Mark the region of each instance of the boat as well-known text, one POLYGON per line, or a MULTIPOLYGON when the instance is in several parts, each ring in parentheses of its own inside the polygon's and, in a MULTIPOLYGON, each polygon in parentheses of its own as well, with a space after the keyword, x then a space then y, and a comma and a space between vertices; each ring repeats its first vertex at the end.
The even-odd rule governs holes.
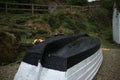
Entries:
POLYGON ((102 63, 103 59, 101 48, 100 49, 101 44, 99 40, 90 36, 86 34, 78 34, 80 35, 64 36, 58 36, 51 38, 48 39, 43 42, 36 45, 29 50, 27 52, 23 60, 20 65, 18 70, 14 78, 14 80, 92 80, 98 71, 102 63))

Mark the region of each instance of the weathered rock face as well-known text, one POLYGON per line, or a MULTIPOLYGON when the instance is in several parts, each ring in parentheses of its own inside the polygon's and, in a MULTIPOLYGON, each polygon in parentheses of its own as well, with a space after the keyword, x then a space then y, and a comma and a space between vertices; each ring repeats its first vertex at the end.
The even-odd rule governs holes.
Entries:
POLYGON ((7 32, 0 32, 0 64, 4 63, 8 63, 14 60, 15 58, 15 54, 13 49, 13 45, 15 40, 15 36, 14 35, 7 32))

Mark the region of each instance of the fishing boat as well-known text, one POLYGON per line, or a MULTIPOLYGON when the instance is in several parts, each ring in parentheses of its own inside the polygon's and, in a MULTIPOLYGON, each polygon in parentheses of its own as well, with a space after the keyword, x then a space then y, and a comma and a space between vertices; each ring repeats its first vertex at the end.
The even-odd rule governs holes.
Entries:
POLYGON ((91 37, 89 35, 85 34, 79 34, 81 35, 63 36, 57 36, 53 38, 50 38, 43 42, 36 45, 29 50, 26 54, 23 60, 20 65, 18 70, 14 78, 14 80, 92 80, 99 69, 101 65, 103 58, 102 53, 100 47, 101 45, 99 40, 91 37))

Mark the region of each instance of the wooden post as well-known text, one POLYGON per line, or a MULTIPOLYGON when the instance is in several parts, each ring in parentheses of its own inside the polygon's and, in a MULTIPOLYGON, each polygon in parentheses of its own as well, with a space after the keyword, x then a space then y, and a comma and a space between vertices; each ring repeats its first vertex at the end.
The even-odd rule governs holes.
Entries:
POLYGON ((32 4, 32 15, 34 15, 34 4, 32 4))
POLYGON ((8 12, 8 3, 6 1, 5 6, 5 14, 9 13, 8 12))
POLYGON ((50 3, 48 6, 48 11, 50 14, 52 9, 50 3))
POLYGON ((70 7, 70 13, 72 13, 72 4, 70 7))
POLYGON ((87 9, 88 15, 91 11, 91 7, 89 5, 87 9))

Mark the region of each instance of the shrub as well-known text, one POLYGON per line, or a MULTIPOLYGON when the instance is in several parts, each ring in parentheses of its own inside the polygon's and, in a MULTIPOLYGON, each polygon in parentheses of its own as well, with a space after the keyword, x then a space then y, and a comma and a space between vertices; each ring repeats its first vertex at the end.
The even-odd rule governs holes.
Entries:
POLYGON ((102 7, 110 11, 114 10, 113 9, 114 0, 103 0, 101 3, 102 7))
POLYGON ((116 6, 120 13, 120 0, 115 0, 116 6))
POLYGON ((34 23, 41 24, 45 24, 45 21, 42 19, 37 19, 32 22, 34 23))
POLYGON ((16 57, 13 49, 13 45, 15 41, 15 36, 14 35, 7 32, 0 32, 0 64, 5 63, 9 63, 15 60, 15 56, 16 57))
POLYGON ((60 28, 58 27, 63 26, 69 29, 74 30, 77 28, 75 24, 75 20, 73 19, 71 14, 67 13, 68 12, 64 13, 60 12, 61 13, 55 13, 54 15, 54 13, 51 15, 50 16, 48 19, 48 23, 50 26, 53 32, 56 30, 54 29, 60 28))
POLYGON ((67 3, 71 5, 75 5, 84 6, 88 5, 88 1, 86 0, 68 0, 68 2, 67 3))

